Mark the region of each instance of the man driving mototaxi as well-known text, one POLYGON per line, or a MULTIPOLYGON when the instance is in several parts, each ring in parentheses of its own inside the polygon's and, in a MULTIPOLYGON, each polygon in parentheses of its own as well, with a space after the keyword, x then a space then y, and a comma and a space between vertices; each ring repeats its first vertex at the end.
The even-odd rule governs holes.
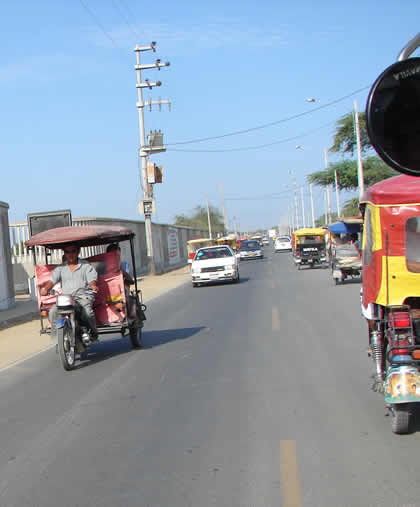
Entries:
MULTIPOLYGON (((97 282, 98 275, 94 267, 87 261, 79 258, 80 247, 76 245, 69 245, 64 248, 64 254, 65 262, 54 269, 52 273, 52 279, 43 284, 40 288, 40 292, 41 296, 45 296, 57 283, 61 282, 62 290, 64 294, 69 294, 75 297, 76 312, 88 325, 91 331, 91 340, 96 340, 98 336, 96 325, 96 320, 93 308, 93 302, 98 291, 97 282)), ((50 310, 49 315, 49 319, 51 323, 51 333, 55 338, 56 332, 57 308, 55 304, 50 310)))

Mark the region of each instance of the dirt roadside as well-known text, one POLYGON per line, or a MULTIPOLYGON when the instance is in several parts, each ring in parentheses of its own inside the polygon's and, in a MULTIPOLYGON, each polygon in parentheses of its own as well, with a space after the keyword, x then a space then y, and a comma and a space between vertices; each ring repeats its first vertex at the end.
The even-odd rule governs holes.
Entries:
MULTIPOLYGON (((27 312, 22 314, 22 320, 29 320, 29 322, 25 322, 8 327, 0 330, 0 370, 12 365, 37 354, 51 347, 52 343, 51 339, 49 335, 40 335, 39 331, 40 327, 39 320, 30 320, 34 315, 32 307, 29 313, 27 312)), ((190 270, 189 265, 162 275, 154 276, 146 276, 139 281, 139 286, 142 291, 143 300, 146 305, 153 299, 177 287, 190 280, 190 270)))

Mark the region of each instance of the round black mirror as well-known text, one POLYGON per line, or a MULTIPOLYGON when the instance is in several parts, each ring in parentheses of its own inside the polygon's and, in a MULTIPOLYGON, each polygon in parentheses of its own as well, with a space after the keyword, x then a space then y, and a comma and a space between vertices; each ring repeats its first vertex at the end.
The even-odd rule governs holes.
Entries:
POLYGON ((411 175, 420 176, 420 58, 410 58, 391 65, 377 79, 369 92, 366 110, 366 118, 367 130, 371 143, 381 158, 389 165, 399 172, 411 175))

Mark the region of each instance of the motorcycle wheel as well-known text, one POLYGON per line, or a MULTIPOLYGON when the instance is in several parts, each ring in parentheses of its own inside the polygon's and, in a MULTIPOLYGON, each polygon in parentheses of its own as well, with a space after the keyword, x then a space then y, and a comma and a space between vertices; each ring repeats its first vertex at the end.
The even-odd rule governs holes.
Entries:
POLYGON ((75 347, 71 344, 72 334, 72 329, 66 326, 61 328, 57 329, 57 334, 58 348, 61 361, 63 368, 67 371, 72 371, 75 367, 75 347))
POLYGON ((140 349, 142 346, 142 328, 135 325, 130 328, 129 333, 130 331, 130 338, 131 344, 133 349, 140 349))
POLYGON ((392 411, 392 429, 393 433, 398 434, 405 434, 409 433, 410 428, 411 416, 411 412, 408 406, 404 405, 394 405, 392 411))

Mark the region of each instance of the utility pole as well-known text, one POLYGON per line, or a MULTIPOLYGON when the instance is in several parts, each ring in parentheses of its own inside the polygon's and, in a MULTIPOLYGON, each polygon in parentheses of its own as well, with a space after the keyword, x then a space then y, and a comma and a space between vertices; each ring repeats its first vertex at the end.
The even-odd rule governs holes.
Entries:
POLYGON ((227 234, 228 230, 227 216, 226 214, 224 196, 224 185, 220 183, 219 187, 221 194, 222 210, 223 214, 224 228, 224 235, 227 234))
POLYGON ((312 227, 315 227, 314 209, 313 191, 312 187, 312 183, 309 185, 310 189, 310 193, 311 207, 312 223, 312 227))
POLYGON ((144 119, 144 108, 147 104, 151 109, 152 103, 157 103, 155 100, 148 103, 143 102, 143 88, 147 88, 152 89, 153 87, 161 85, 161 81, 151 82, 147 79, 142 83, 141 71, 145 69, 156 69, 160 70, 161 67, 169 66, 169 62, 161 62, 158 58, 153 64, 141 64, 141 60, 140 56, 142 51, 156 51, 156 43, 152 42, 149 46, 141 46, 137 45, 134 49, 136 56, 136 63, 135 67, 137 81, 136 85, 138 97, 137 104, 139 119, 139 137, 140 145, 139 154, 141 161, 141 169, 142 171, 141 178, 143 193, 142 211, 145 217, 145 225, 147 252, 150 262, 150 269, 152 274, 156 273, 153 244, 152 227, 151 216, 153 212, 154 203, 153 198, 153 186, 149 184, 147 172, 147 161, 149 154, 165 151, 163 146, 159 149, 154 149, 150 146, 146 146, 146 141, 144 119))
POLYGON ((233 219, 234 229, 234 233, 236 239, 238 236, 238 228, 236 218, 234 215, 233 219))
MULTIPOLYGON (((330 185, 327 185, 327 223, 328 225, 331 221, 331 202, 330 189, 330 185)), ((328 150, 324 148, 325 168, 328 172, 329 167, 328 156, 328 150)))
POLYGON ((304 200, 304 193, 303 186, 301 186, 301 198, 302 214, 302 218, 303 226, 305 229, 306 225, 305 211, 304 200))
POLYGON ((358 111, 358 104, 356 100, 354 102, 354 126, 357 146, 358 176, 359 198, 360 201, 364 192, 364 183, 363 170, 362 155, 360 135, 360 131, 358 111))
POLYGON ((327 189, 326 187, 324 196, 325 212, 325 225, 328 225, 328 202, 327 193, 327 189))
POLYGON ((337 215, 338 217, 341 216, 340 198, 339 195, 340 190, 338 182, 338 177, 336 169, 334 172, 335 174, 335 185, 336 197, 337 211, 337 215))
POLYGON ((294 189, 295 207, 296 224, 296 228, 299 229, 300 227, 299 219, 298 206, 298 200, 297 193, 296 182, 294 178, 294 189))
POLYGON ((207 208, 208 222, 209 234, 209 238, 212 239, 212 234, 211 219, 209 203, 208 198, 206 198, 207 202, 207 208))

